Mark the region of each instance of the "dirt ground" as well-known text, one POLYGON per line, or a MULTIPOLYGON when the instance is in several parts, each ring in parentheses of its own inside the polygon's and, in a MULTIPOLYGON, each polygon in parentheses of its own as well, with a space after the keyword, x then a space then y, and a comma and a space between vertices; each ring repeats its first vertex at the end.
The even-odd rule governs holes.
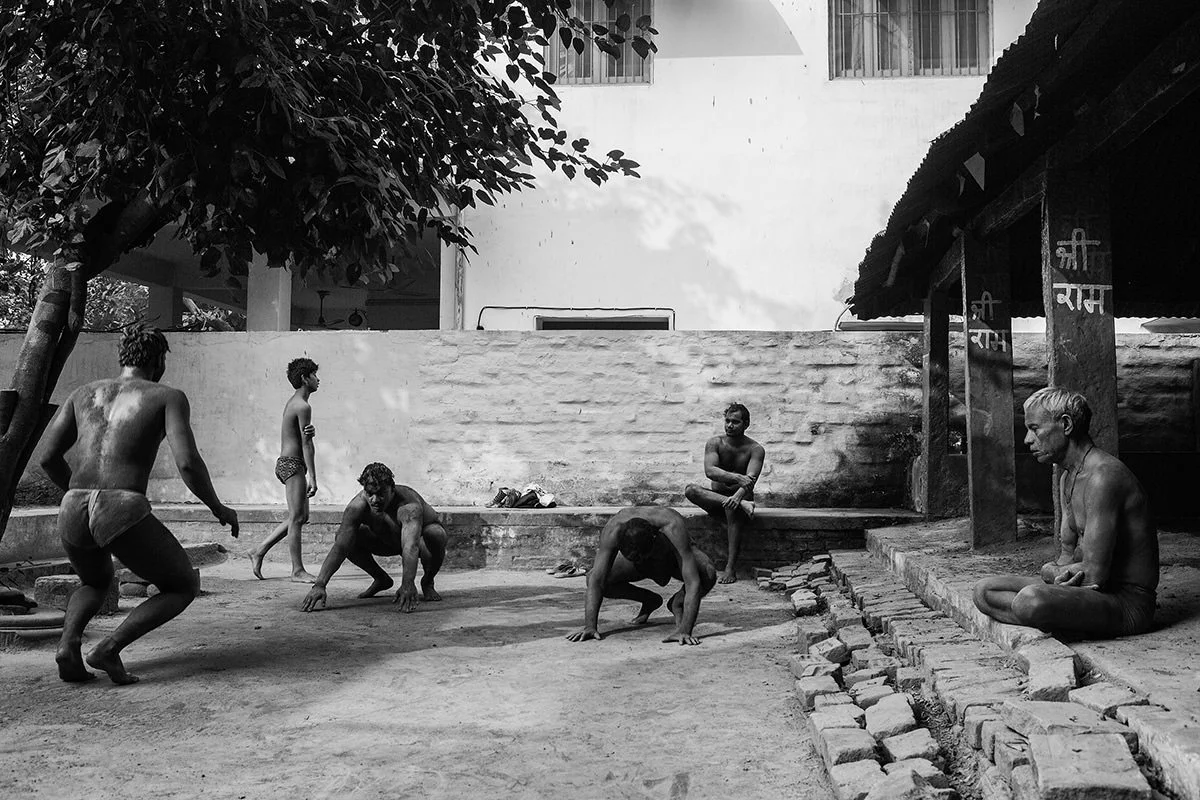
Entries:
MULTIPOLYGON (((563 637, 581 625, 585 579, 556 580, 543 574, 486 570, 445 573, 438 583, 445 601, 422 604, 414 614, 399 614, 388 597, 357 601, 367 577, 347 565, 329 586, 331 609, 307 615, 297 610, 306 589, 281 579, 254 581, 242 560, 204 570, 203 595, 179 618, 126 650, 126 663, 143 681, 130 687, 115 687, 105 678, 82 685, 63 684, 53 670, 53 641, 0 650, 0 798, 394 798, 800 798, 827 800, 833 796, 800 714, 783 660, 791 650, 793 629, 781 594, 759 592, 750 580, 714 590, 701 606, 697 648, 660 643, 672 628, 663 610, 644 629, 625 626, 636 606, 612 600, 602 609, 603 642, 569 643, 563 637)), ((94 622, 91 643, 120 620, 111 616, 94 622)))

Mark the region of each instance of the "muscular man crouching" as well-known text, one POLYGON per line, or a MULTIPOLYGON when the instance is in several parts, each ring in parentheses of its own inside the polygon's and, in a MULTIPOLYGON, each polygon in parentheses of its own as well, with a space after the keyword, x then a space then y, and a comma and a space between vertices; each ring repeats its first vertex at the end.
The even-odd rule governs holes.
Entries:
POLYGON ((625 508, 611 517, 601 533, 594 564, 589 574, 584 628, 566 638, 575 642, 603 638, 598 631, 599 611, 604 597, 632 600, 643 604, 632 624, 645 624, 653 612, 664 603, 661 596, 650 590, 631 584, 647 578, 664 587, 673 577, 684 584, 666 604, 675 617, 676 630, 663 641, 691 645, 700 643, 693 633, 701 598, 711 590, 717 579, 716 570, 707 555, 693 548, 682 516, 671 508, 653 506, 625 508))
POLYGON ((347 505, 333 546, 324 561, 318 576, 303 602, 302 610, 308 612, 326 604, 328 582, 346 558, 369 574, 374 582, 357 597, 367 598, 393 587, 394 581, 373 557, 402 555, 403 572, 400 586, 394 600, 405 613, 415 610, 417 604, 416 575, 418 559, 424 571, 421 583, 421 598, 427 601, 442 600, 434 587, 434 579, 444 560, 448 535, 435 510, 412 488, 395 484, 392 471, 380 462, 366 465, 358 480, 363 488, 347 505))

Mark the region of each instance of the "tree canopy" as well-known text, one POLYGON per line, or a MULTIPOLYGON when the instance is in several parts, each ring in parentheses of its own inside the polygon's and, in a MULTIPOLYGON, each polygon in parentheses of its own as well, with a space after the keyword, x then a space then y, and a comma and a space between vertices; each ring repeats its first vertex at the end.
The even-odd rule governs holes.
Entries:
POLYGON ((16 0, 0 9, 0 220, 13 246, 45 253, 90 277, 166 224, 178 223, 178 235, 192 244, 208 274, 245 275, 254 250, 265 254, 271 265, 330 272, 353 283, 375 269, 385 278, 420 232, 431 228, 445 241, 470 246, 469 233, 458 226, 450 209, 495 202, 496 195, 531 186, 534 159, 601 184, 613 174, 636 175, 636 164, 617 149, 595 159, 585 139, 573 138, 556 123, 559 102, 541 54, 549 36, 559 36, 577 50, 594 45, 614 55, 628 39, 642 56, 654 48, 649 18, 621 15, 611 30, 572 15, 573 0, 200 0, 16 0))

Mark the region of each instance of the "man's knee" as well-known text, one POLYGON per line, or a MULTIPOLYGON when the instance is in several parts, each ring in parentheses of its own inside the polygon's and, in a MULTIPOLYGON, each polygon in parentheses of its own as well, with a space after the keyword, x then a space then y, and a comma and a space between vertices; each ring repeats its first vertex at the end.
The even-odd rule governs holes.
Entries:
POLYGON ((973 600, 975 605, 978 610, 984 613, 989 613, 990 605, 988 598, 988 593, 990 589, 990 579, 986 578, 978 581, 974 584, 973 591, 973 600))
POLYGON ((698 499, 701 495, 702 487, 696 484, 688 484, 685 488, 685 496, 687 500, 694 503, 698 503, 698 499))
POLYGON ((1042 628, 1046 627, 1052 613, 1052 601, 1042 590, 1042 586, 1032 585, 1019 590, 1012 601, 1012 612, 1024 624, 1034 627, 1042 628))
POLYGON ((182 596, 189 605, 200 594, 200 585, 198 576, 195 570, 190 569, 184 572, 165 578, 155 583, 160 592, 182 596))

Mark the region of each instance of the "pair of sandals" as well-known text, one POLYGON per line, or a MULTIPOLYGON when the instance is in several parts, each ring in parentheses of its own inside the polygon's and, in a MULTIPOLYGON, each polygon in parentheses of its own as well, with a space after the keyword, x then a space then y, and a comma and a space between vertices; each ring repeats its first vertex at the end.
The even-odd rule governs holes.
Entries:
POLYGON ((588 568, 576 565, 570 562, 564 562, 556 566, 546 569, 546 573, 552 577, 557 578, 579 577, 587 574, 588 568))

